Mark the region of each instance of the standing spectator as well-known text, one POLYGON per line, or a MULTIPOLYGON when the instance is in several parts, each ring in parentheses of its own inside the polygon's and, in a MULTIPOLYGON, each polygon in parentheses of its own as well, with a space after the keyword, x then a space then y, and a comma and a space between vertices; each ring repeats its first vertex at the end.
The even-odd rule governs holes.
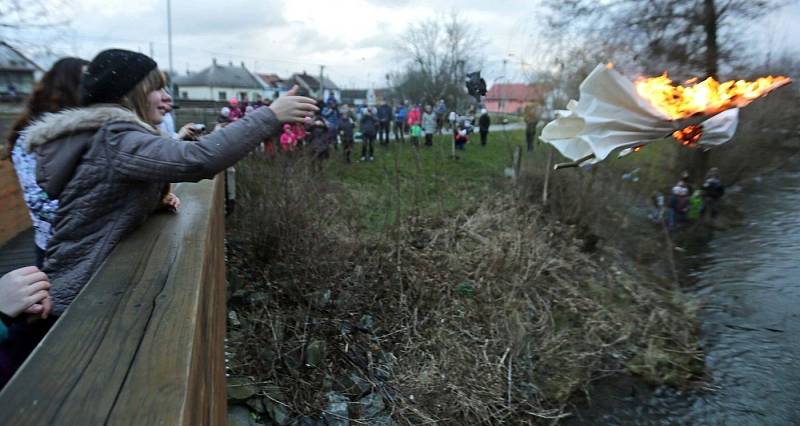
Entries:
POLYGON ((281 149, 284 152, 292 151, 295 149, 297 142, 297 136, 292 125, 287 123, 283 125, 283 132, 280 137, 279 141, 281 149))
POLYGON ((532 103, 528 103, 524 108, 525 133, 527 148, 527 152, 532 152, 534 147, 534 143, 537 133, 537 126, 539 119, 536 106, 532 103))
POLYGON ((451 130, 455 130, 457 125, 458 115, 455 111, 451 111, 448 116, 448 122, 451 130))
POLYGON ((244 115, 244 111, 240 107, 240 103, 237 98, 233 98, 229 100, 229 115, 228 117, 230 122, 234 122, 240 120, 244 115))
POLYGON ((691 183, 691 178, 690 174, 688 170, 684 170, 681 175, 681 180, 680 180, 686 188, 687 188, 690 195, 694 192, 694 188, 692 184, 691 183))
POLYGON ((432 110, 432 108, 429 104, 425 106, 425 111, 422 115, 422 128, 424 132, 425 136, 425 146, 433 146, 433 136, 439 127, 438 125, 437 116, 432 110))
POLYGON ((719 176, 719 169, 713 166, 708 172, 702 187, 705 207, 705 211, 709 213, 712 219, 716 219, 719 213, 719 204, 720 200, 724 194, 725 190, 719 176))
POLYGON ((406 122, 409 128, 414 125, 421 125, 421 110, 419 106, 414 106, 408 113, 406 122))
POLYGON ((361 161, 365 161, 367 158, 367 153, 369 161, 374 161, 374 142, 376 137, 377 127, 377 121, 373 114, 372 108, 365 108, 360 124, 360 130, 362 134, 362 150, 361 161))
POLYGON ((421 112, 419 106, 414 106, 409 112, 407 118, 407 123, 410 133, 410 140, 415 146, 419 144, 419 139, 422 135, 421 122, 421 112))
POLYGON ((659 223, 663 222, 664 218, 665 204, 665 197, 660 191, 656 191, 652 194, 651 199, 653 211, 650 215, 651 220, 655 222, 659 223))
POLYGON ((342 142, 345 160, 347 163, 351 163, 351 159, 352 151, 354 143, 354 132, 355 124, 350 116, 346 115, 341 118, 339 130, 342 142))
POLYGON ((175 107, 173 104, 173 99, 168 90, 164 88, 168 100, 164 106, 164 119, 158 129, 165 135, 177 140, 192 141, 196 140, 202 132, 195 123, 186 123, 179 131, 175 132, 175 123, 173 111, 175 107))
POLYGON ((672 189, 669 201, 669 212, 668 223, 670 228, 674 228, 677 224, 682 224, 686 222, 689 205, 690 193, 685 181, 681 179, 672 189))
POLYGON ((305 123, 295 123, 293 126, 293 131, 298 145, 303 146, 308 142, 306 140, 308 136, 305 123))
POLYGON ((338 149, 338 129, 340 118, 339 110, 336 99, 332 94, 328 99, 327 103, 322 107, 322 116, 325 122, 327 128, 326 141, 329 145, 333 145, 334 149, 338 149))
POLYGON ((328 128, 324 119, 320 114, 312 121, 312 125, 310 133, 311 141, 311 147, 316 155, 316 160, 324 160, 330 157, 329 146, 329 141, 328 128))
POLYGON ((37 160, 35 155, 26 149, 26 128, 47 113, 54 113, 66 108, 73 108, 79 106, 79 85, 83 68, 90 62, 77 58, 63 58, 56 62, 50 70, 45 73, 40 82, 36 84, 23 113, 16 121, 7 139, 7 146, 11 154, 11 159, 22 190, 25 203, 28 208, 34 231, 34 242, 36 254, 36 266, 41 268, 48 242, 52 234, 52 224, 59 206, 58 200, 50 197, 38 184, 36 174, 37 160))
POLYGON ((352 110, 349 105, 349 104, 345 103, 340 106, 339 109, 340 118, 345 119, 343 118, 348 117, 352 114, 352 110))
POLYGON ((170 102, 167 103, 167 107, 165 111, 164 119, 159 127, 162 133, 176 140, 181 139, 178 134, 176 130, 175 117, 173 113, 174 108, 172 97, 170 92, 165 87, 165 91, 170 98, 170 102))
POLYGON ((436 107, 435 112, 436 116, 437 134, 442 135, 447 111, 446 105, 444 99, 440 99, 436 107))
POLYGON ((394 129, 395 139, 397 141, 403 142, 405 133, 406 125, 406 120, 408 112, 404 104, 399 104, 395 109, 395 125, 394 129))
POLYGON ((380 143, 384 145, 388 144, 389 140, 390 127, 392 116, 392 109, 384 99, 378 108, 377 112, 378 128, 378 138, 380 143))
POLYGON ((231 122, 230 117, 231 110, 230 108, 226 106, 221 108, 220 113, 217 119, 217 127, 223 127, 227 125, 231 122))
POLYGON ((487 144, 489 129, 491 124, 491 120, 489 116, 488 112, 485 108, 480 111, 481 112, 480 116, 478 120, 481 145, 484 146, 487 144))

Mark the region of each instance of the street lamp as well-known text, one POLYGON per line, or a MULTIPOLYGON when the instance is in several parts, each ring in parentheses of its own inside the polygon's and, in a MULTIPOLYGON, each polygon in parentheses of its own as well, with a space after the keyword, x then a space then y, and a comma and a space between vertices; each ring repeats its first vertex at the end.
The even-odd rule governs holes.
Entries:
POLYGON ((169 68, 170 74, 174 74, 173 61, 173 57, 172 34, 172 27, 171 4, 171 0, 167 0, 167 15, 168 37, 168 52, 169 68))

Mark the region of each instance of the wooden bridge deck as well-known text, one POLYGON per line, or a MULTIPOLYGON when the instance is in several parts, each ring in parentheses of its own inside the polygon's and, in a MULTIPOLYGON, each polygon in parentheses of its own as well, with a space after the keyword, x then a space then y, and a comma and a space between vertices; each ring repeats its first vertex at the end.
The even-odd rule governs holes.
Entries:
POLYGON ((27 266, 35 265, 36 257, 34 245, 34 237, 32 227, 16 236, 1 247, 0 248, 0 276, 1 276, 12 270, 27 266))

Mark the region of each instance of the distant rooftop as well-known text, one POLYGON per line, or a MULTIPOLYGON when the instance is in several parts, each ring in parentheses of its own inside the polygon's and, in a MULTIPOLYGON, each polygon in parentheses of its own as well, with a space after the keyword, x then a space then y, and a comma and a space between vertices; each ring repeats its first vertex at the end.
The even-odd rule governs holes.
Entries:
POLYGON ((34 62, 28 58, 15 48, 9 44, 3 41, 0 41, 0 69, 8 70, 29 71, 44 71, 34 62))
POLYGON ((175 78, 175 83, 180 86, 189 87, 228 87, 233 88, 264 89, 264 83, 260 81, 242 64, 241 66, 227 65, 220 65, 214 60, 213 64, 199 72, 175 78))
MULTIPOLYGON (((319 81, 318 77, 315 77, 310 74, 304 73, 297 73, 292 75, 291 79, 301 79, 312 90, 319 90, 319 81)), ((334 90, 339 90, 339 87, 327 77, 323 76, 324 88, 334 90)))

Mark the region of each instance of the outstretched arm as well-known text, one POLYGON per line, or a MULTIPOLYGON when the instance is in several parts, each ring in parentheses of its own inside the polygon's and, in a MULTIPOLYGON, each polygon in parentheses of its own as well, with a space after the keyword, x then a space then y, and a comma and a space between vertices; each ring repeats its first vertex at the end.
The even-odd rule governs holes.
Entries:
POLYGON ((296 89, 276 100, 271 107, 259 109, 230 125, 203 137, 194 143, 179 143, 169 139, 143 132, 133 131, 124 125, 110 125, 108 143, 112 153, 113 166, 116 171, 132 179, 156 182, 196 181, 208 178, 233 165, 266 139, 280 133, 282 123, 290 122, 303 122, 317 110, 313 99, 293 95, 296 89))

